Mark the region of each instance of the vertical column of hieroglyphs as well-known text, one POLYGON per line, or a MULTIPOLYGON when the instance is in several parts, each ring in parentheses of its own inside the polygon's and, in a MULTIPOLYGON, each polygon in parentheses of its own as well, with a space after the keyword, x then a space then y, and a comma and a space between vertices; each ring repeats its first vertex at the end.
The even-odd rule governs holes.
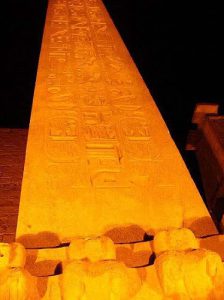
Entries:
POLYGON ((20 207, 17 237, 40 235, 42 244, 44 233, 57 236, 59 242, 69 240, 72 235, 86 236, 102 234, 106 232, 113 233, 125 226, 131 233, 131 239, 142 239, 145 232, 153 234, 161 228, 187 226, 193 227, 200 234, 214 231, 213 223, 188 173, 160 115, 146 87, 100 0, 51 0, 49 4, 41 53, 34 99, 27 151, 20 207), (206 228, 201 229, 195 225, 198 218, 206 221, 206 228))

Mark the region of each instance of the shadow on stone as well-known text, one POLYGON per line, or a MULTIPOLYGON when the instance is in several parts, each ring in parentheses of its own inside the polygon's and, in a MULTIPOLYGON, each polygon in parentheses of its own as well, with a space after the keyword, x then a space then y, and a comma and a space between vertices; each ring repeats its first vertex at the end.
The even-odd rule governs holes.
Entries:
POLYGON ((154 259, 152 259, 153 255, 152 251, 150 249, 146 250, 142 250, 136 251, 130 247, 129 248, 122 245, 116 248, 116 259, 121 262, 125 263, 126 266, 131 268, 142 267, 150 265, 154 259))
POLYGON ((36 248, 34 249, 43 248, 50 248, 59 246, 61 243, 59 238, 57 234, 50 232, 46 232, 41 232, 37 234, 27 234, 20 237, 16 240, 18 242, 23 244, 27 249, 31 249, 36 248))
POLYGON ((137 225, 130 225, 128 226, 116 227, 107 231, 104 235, 107 236, 112 239, 115 244, 132 243, 140 242, 153 239, 152 238, 152 237, 147 234, 144 229, 137 225))
POLYGON ((213 222, 211 217, 207 216, 205 217, 199 218, 195 220, 191 220, 193 221, 189 224, 191 225, 185 226, 192 230, 196 237, 200 237, 207 236, 208 234, 208 232, 214 232, 214 234, 217 234, 218 232, 213 222))

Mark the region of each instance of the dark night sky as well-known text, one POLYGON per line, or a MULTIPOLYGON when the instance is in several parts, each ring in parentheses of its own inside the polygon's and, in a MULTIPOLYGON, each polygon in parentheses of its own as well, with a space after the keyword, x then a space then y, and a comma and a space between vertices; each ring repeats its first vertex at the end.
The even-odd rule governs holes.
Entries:
MULTIPOLYGON (((224 14, 221 8, 221 1, 200 1, 134 0, 104 0, 106 5, 119 31, 138 67, 158 106, 179 148, 183 151, 188 130, 194 106, 198 102, 217 102, 222 104, 224 97, 223 83, 224 79, 223 49, 221 45, 223 41, 223 26, 224 14)), ((46 0, 8 0, 4 8, 1 8, 1 27, 3 32, 1 42, 1 94, 0 127, 28 127, 38 58, 47 2, 46 0)))

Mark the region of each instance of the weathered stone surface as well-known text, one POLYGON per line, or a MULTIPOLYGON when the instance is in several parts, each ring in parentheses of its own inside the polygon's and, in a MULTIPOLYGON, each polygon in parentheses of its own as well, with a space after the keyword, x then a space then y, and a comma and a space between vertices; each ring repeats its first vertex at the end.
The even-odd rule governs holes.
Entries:
POLYGON ((168 251, 176 250, 177 251, 184 251, 198 249, 199 247, 199 243, 192 231, 186 228, 182 228, 180 229, 174 229, 166 231, 161 231, 155 235, 153 242, 153 249, 155 253, 157 256, 162 253, 168 251))
POLYGON ((107 235, 117 243, 141 241, 148 235, 153 235, 158 231, 185 226, 191 228, 197 236, 215 233, 216 229, 179 153, 153 100, 103 5, 100 0, 57 0, 49 2, 48 10, 38 71, 29 134, 20 205, 17 233, 17 239, 30 247, 55 246, 63 242, 69 242, 73 236, 94 236, 107 235))
MULTIPOLYGON (((140 287, 137 292, 131 299, 136 300, 164 300, 161 289, 154 266, 146 268, 140 268, 132 270, 125 268, 123 264, 114 264, 112 269, 116 269, 113 275, 105 268, 105 261, 100 269, 104 269, 105 273, 104 272, 95 278, 95 282, 98 281, 105 282, 109 278, 115 278, 115 276, 119 274, 123 274, 122 278, 119 279, 115 285, 115 286, 122 282, 128 276, 130 281, 131 277, 136 280, 136 274, 137 276, 137 282, 135 281, 134 289, 137 290, 137 283, 139 283, 139 278, 141 282, 140 287)), ((43 300, 59 300, 63 299, 61 291, 63 286, 63 275, 59 275, 57 276, 52 276, 40 279, 42 281, 38 281, 43 300)), ((97 293, 98 299, 107 300, 108 291, 112 296, 111 288, 107 286, 103 286, 103 292, 101 295, 99 292, 99 288, 97 285, 97 293)), ((92 293, 88 298, 86 294, 81 294, 80 300, 84 299, 86 300, 93 299, 92 293), (81 297, 84 296, 84 298, 81 297)), ((122 298, 116 298, 119 297, 119 293, 113 297, 108 299, 123 299, 121 293, 120 296, 122 298)), ((76 295, 76 291, 80 291, 80 284, 78 284, 78 289, 71 295, 76 295)), ((92 280, 88 280, 88 291, 92 287, 89 284, 92 280)), ((83 277, 79 277, 77 283, 84 279, 83 277)), ((132 288, 130 286, 128 293, 129 295, 134 292, 129 290, 132 288)), ((82 269, 80 265, 78 269, 82 269)), ((126 286, 127 282, 123 285, 126 286)), ((107 267, 110 265, 107 263, 107 267)), ((83 276, 83 271, 81 271, 81 272, 83 276)), ((86 269, 85 272, 86 275, 86 269)))
POLYGON ((24 162, 25 157, 25 153, 27 134, 28 133, 26 129, 6 129, 1 128, 0 131, 0 242, 11 242, 15 241, 15 235, 17 222, 19 202, 24 162))
MULTIPOLYGON (((30 248, 53 247, 71 241, 70 247, 57 249, 33 249, 26 267, 40 263, 34 272, 39 278, 32 277, 24 268, 24 249, 18 244, 1 246, 5 254, 0 259, 0 299, 85 300, 101 300, 216 299, 223 299, 224 273, 220 257, 213 252, 202 250, 188 251, 198 246, 193 234, 186 229, 176 230, 181 227, 190 228, 196 236, 210 235, 217 232, 209 214, 195 187, 159 112, 100 0, 50 0, 49 5, 37 78, 30 128, 19 213, 17 240, 30 248), (124 263, 115 260, 122 245, 114 246, 110 238, 117 243, 129 243, 122 248, 133 250, 130 257, 143 250, 151 254, 150 243, 141 243, 155 234, 154 248, 157 256, 154 266, 147 268, 128 268, 124 263), (106 236, 90 240, 87 236, 106 236), (45 258, 49 259, 46 269, 45 258), (47 276, 61 273, 57 276, 47 276)), ((13 184, 6 185, 2 182, 5 195, 15 188, 13 184)))
POLYGON ((93 263, 85 261, 74 261, 68 264, 63 273, 61 281, 61 295, 64 300, 77 299, 84 299, 125 300, 132 299, 137 294, 141 287, 141 281, 136 269, 128 269, 124 264, 113 261, 101 261, 93 263))
POLYGON ((0 299, 9 300, 37 300, 41 299, 39 296, 36 285, 36 281, 35 278, 30 275, 25 269, 21 268, 7 268, 4 272, 0 272, 0 299))
POLYGON ((24 246, 18 243, 13 243, 9 244, 5 243, 0 243, 0 299, 9 300, 36 300, 40 299, 37 289, 36 280, 33 276, 30 275, 28 271, 24 269, 26 258, 26 252, 24 246))
MULTIPOLYGON (((68 246, 55 248, 35 249, 27 249, 27 259, 25 268, 34 276, 49 276, 57 274, 60 269, 59 266, 63 266, 67 263, 68 259, 68 246)), ((119 244, 115 245, 115 257, 117 261, 122 262, 128 267, 141 267, 146 266, 154 262, 154 257, 152 248, 150 242, 142 242, 138 243, 124 244, 119 244)), ((110 253, 110 258, 114 258, 114 250, 110 253)), ((78 250, 79 254, 76 258, 80 257, 81 258, 87 255, 80 255, 80 250, 78 250)), ((94 254, 95 257, 104 257, 98 254, 94 254)), ((73 253, 73 258, 75 257, 73 253)), ((80 249, 83 250, 83 248, 80 249)))
POLYGON ((164 300, 163 290, 162 289, 160 283, 158 279, 157 272, 154 266, 154 265, 148 267, 138 268, 139 275, 141 279, 142 283, 141 289, 140 290, 137 294, 134 299, 137 300, 147 300, 151 299, 156 300, 164 300))
POLYGON ((165 297, 171 297, 171 299, 223 299, 224 295, 224 269, 220 256, 214 252, 202 249, 198 249, 198 250, 186 252, 174 251, 169 251, 162 254, 155 260, 155 266, 165 297))
MULTIPOLYGON (((146 300, 150 299, 154 300, 177 299, 193 300, 206 299, 214 300, 223 299, 224 295, 224 267, 220 257, 214 252, 203 249, 199 249, 192 251, 168 251, 164 252, 157 257, 154 265, 148 267, 136 268, 128 268, 122 263, 115 260, 107 260, 91 261, 85 257, 78 260, 70 256, 70 262, 64 251, 58 251, 62 248, 54 249, 43 249, 39 250, 43 260, 45 254, 51 254, 47 257, 57 259, 60 254, 63 262, 62 273, 58 276, 43 277, 44 275, 38 274, 42 277, 35 278, 23 268, 24 262, 21 263, 21 250, 24 249, 21 245, 1 245, 1 253, 0 257, 13 257, 12 261, 6 259, 0 260, 0 299, 20 300, 64 300, 68 299, 87 300, 93 299, 112 300, 121 299, 146 300)), ((99 243, 91 245, 91 250, 98 249, 99 243)), ((34 249, 27 251, 34 253, 34 249)), ((102 243, 103 239, 97 241, 102 243)), ((146 246, 148 243, 142 243, 146 246)), ((78 249, 73 247, 72 250, 78 249)), ((104 259, 102 255, 100 259, 104 259)), ((53 275, 53 273, 47 275, 53 275)))
POLYGON ((153 263, 154 259, 153 251, 151 245, 152 244, 148 241, 149 242, 145 242, 126 244, 119 244, 115 245, 116 247, 116 259, 121 262, 125 263, 126 266, 131 267, 141 267, 146 266, 153 263))
POLYGON ((102 237, 90 238, 82 239, 84 238, 77 238, 72 240, 67 250, 68 259, 71 260, 79 260, 86 259, 92 262, 94 262, 102 260, 115 260, 116 258, 116 253, 115 246, 113 242, 110 238, 103 236, 102 237))
MULTIPOLYGON (((32 275, 46 276, 46 274, 51 275, 55 274, 55 270, 57 269, 57 265, 60 263, 64 264, 68 259, 67 255, 68 245, 63 247, 56 248, 34 249, 27 249, 27 259, 26 268, 30 271, 32 275), (45 265, 44 273, 43 271, 45 265)), ((119 244, 115 245, 116 251, 116 260, 123 262, 129 267, 142 267, 153 263, 153 251, 155 251, 153 245, 153 241, 149 242, 134 243, 126 244, 119 244)), ((214 235, 216 236, 206 237, 201 239, 197 239, 200 247, 218 253, 224 262, 224 235, 214 235)))
POLYGON ((25 249, 23 245, 18 243, 10 243, 12 244, 4 243, 0 243, 0 270, 6 268, 24 268, 26 259, 26 253, 25 249))

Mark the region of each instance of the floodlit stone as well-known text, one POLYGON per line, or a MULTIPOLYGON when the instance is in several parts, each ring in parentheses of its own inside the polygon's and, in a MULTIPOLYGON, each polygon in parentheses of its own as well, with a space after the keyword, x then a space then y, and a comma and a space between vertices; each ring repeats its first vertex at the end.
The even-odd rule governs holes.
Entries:
POLYGON ((156 234, 153 241, 153 249, 155 253, 157 256, 162 253, 166 251, 174 250, 181 251, 191 250, 198 249, 199 247, 199 243, 192 231, 186 228, 182 228, 180 229, 173 229, 165 231, 161 231, 156 234))
POLYGON ((87 259, 93 262, 103 260, 111 260, 116 259, 116 253, 115 246, 113 242, 110 238, 103 236, 102 237, 90 238, 77 238, 72 240, 69 246, 67 252, 69 261, 70 260, 76 260, 87 259))
POLYGON ((0 273, 0 299, 3 300, 39 300, 40 298, 37 291, 35 283, 36 283, 34 278, 25 270, 21 268, 8 268, 1 272, 0 273))
POLYGON ((16 243, 6 244, 8 243, 0 243, 0 300, 35 300, 39 299, 39 297, 36 288, 36 283, 35 278, 30 275, 24 268, 26 260, 26 251, 23 245, 16 243))
POLYGON ((168 131, 159 111, 107 12, 101 0, 51 0, 48 4, 48 8, 34 96, 26 154, 16 238, 30 247, 51 247, 70 242, 73 236, 87 237, 104 235, 114 237, 117 243, 143 241, 145 236, 154 235, 157 231, 183 226, 193 229, 198 236, 218 233, 213 222, 168 131))
POLYGON ((131 299, 138 293, 141 288, 141 281, 136 269, 129 269, 122 263, 114 261, 102 261, 94 263, 85 261, 74 261, 66 266, 62 276, 61 282, 60 282, 62 298, 64 300, 82 300, 86 299, 109 300, 126 300, 131 299))
POLYGON ((163 289, 166 296, 170 296, 183 294, 185 292, 185 288, 183 280, 183 277, 182 272, 183 274, 182 266, 184 259, 184 253, 180 252, 168 252, 159 256, 155 261, 155 265, 161 285, 163 289))
POLYGON ((188 252, 171 251, 163 253, 156 259, 155 266, 161 286, 163 289, 165 297, 174 297, 170 299, 218 299, 220 300, 224 298, 224 269, 220 256, 214 252, 202 249, 188 252))
POLYGON ((10 245, 6 243, 0 243, 0 271, 5 268, 8 267, 9 263, 10 253, 10 245))
POLYGON ((12 244, 4 243, 0 243, 0 270, 6 268, 6 267, 11 268, 15 268, 24 267, 26 259, 26 251, 23 245, 19 243, 10 243, 12 244))

